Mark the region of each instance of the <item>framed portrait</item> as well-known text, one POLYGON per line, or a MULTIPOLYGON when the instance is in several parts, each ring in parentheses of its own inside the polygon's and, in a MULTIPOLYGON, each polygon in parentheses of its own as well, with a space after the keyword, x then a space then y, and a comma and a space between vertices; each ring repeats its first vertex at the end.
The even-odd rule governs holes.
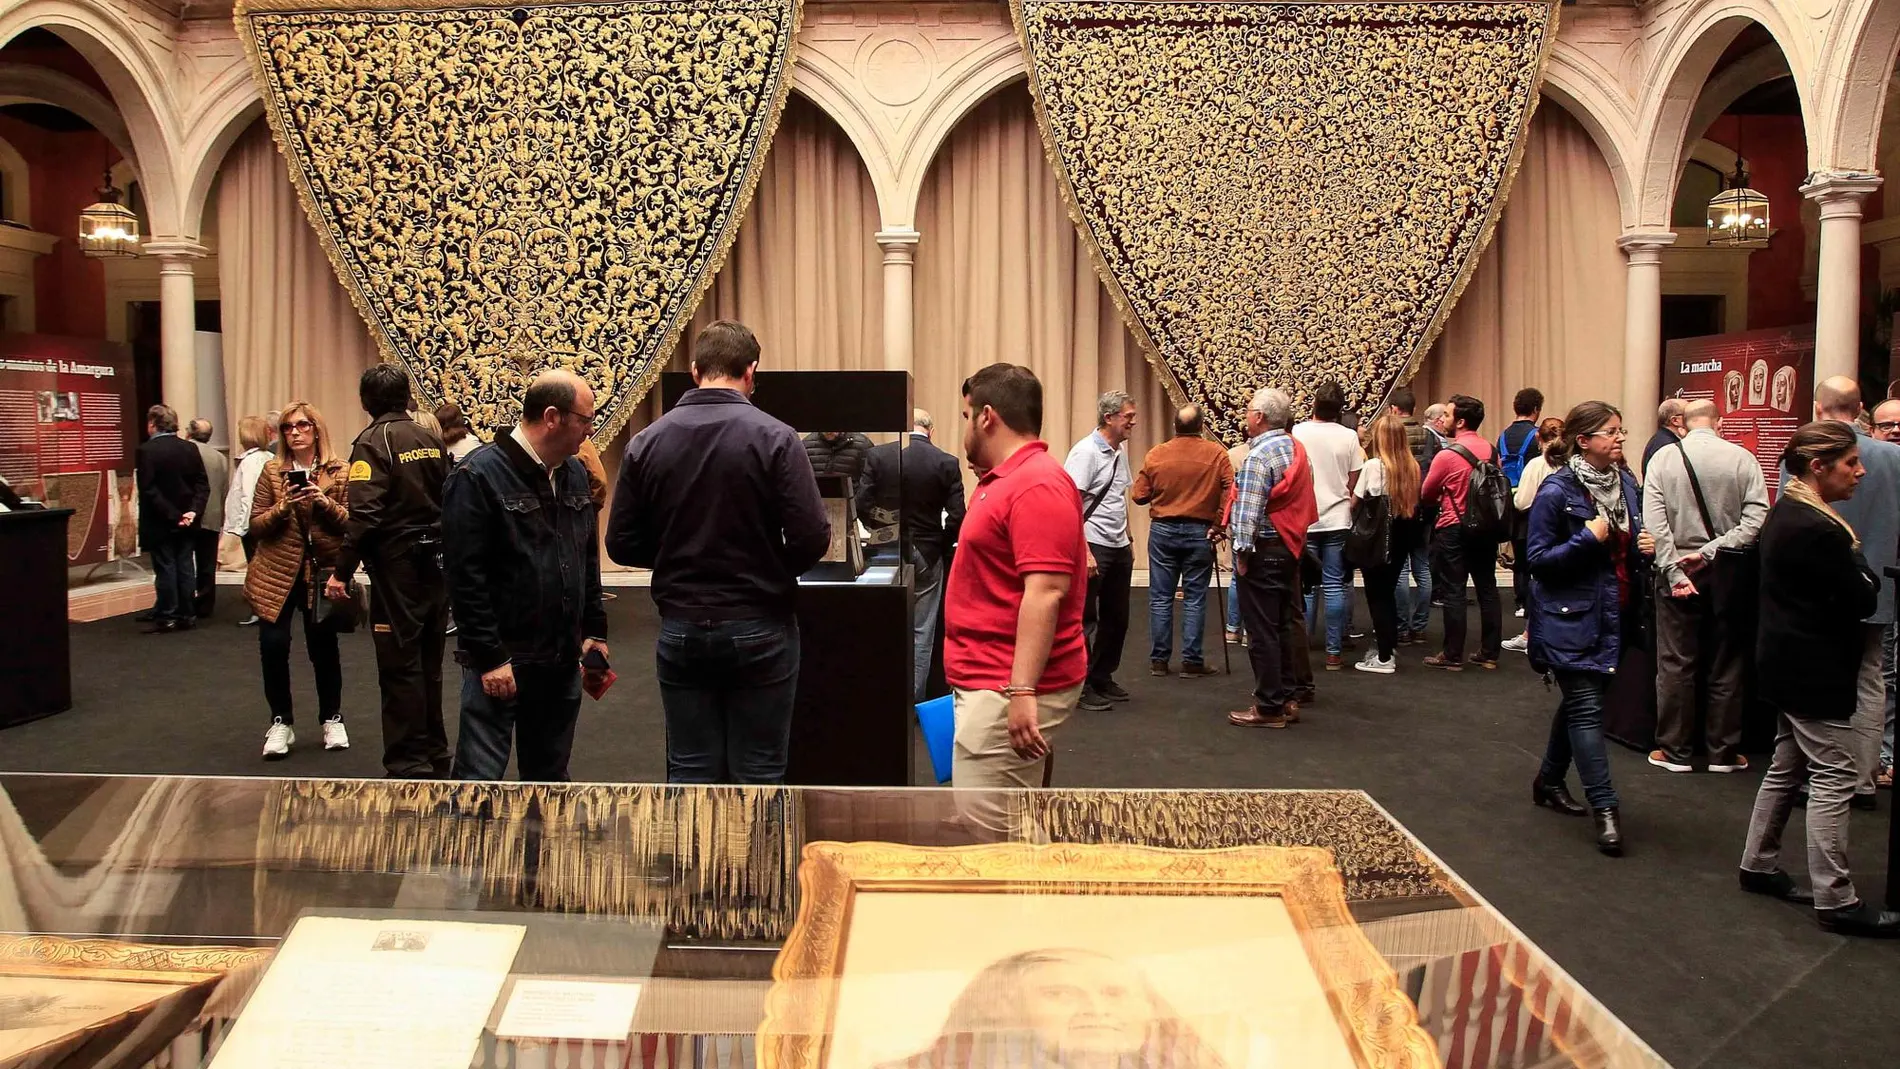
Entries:
POLYGON ((268 949, 147 946, 107 940, 31 936, 0 939, 0 1069, 37 1069, 42 1066, 107 1064, 137 1066, 191 1026, 216 985, 235 969, 261 965, 270 956, 268 949), (87 1055, 89 1051, 110 1057, 106 1063, 87 1055))
POLYGON ((1201 851, 1122 845, 1008 844, 952 848, 818 842, 806 846, 800 870, 801 904, 792 932, 777 960, 758 1042, 759 1069, 1419 1069, 1438 1065, 1435 1048, 1393 973, 1352 919, 1330 851, 1315 847, 1254 847, 1201 851))

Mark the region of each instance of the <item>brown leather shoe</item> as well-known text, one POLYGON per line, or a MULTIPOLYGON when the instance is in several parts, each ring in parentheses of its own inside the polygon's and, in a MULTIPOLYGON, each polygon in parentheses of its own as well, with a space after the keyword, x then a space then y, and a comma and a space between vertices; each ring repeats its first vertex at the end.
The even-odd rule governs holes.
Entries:
POLYGON ((1344 661, 1341 654, 1327 654, 1325 662, 1325 669, 1328 671, 1339 671, 1343 669, 1344 665, 1344 661))
POLYGON ((1219 671, 1204 664, 1184 663, 1178 675, 1182 678, 1189 678, 1213 676, 1221 674, 1219 671))
POLYGON ((1255 707, 1229 713, 1228 718, 1230 725, 1239 727, 1283 729, 1293 722, 1284 713, 1272 716, 1262 716, 1255 707))
POLYGON ((1426 667, 1451 672, 1461 672, 1464 666, 1457 661, 1446 657, 1442 653, 1425 657, 1421 663, 1426 667))

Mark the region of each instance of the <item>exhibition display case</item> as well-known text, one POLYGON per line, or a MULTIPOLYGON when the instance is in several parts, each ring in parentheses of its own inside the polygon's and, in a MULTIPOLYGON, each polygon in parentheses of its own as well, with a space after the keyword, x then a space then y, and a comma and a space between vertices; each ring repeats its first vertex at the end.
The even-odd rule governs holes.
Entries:
POLYGON ((19 775, 0 775, 0 1067, 241 1068, 264 1065, 645 1069, 859 1069, 950 1066, 1229 1069, 1256 1067, 1662 1066, 1657 1056, 1362 792, 738 788, 19 775), (961 814, 974 805, 1003 807, 1012 841, 976 842, 961 814))

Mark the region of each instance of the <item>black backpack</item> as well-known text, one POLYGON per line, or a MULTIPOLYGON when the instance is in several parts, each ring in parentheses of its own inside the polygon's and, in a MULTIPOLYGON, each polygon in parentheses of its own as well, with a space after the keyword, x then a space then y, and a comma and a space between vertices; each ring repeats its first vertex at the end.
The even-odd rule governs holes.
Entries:
POLYGON ((1448 447, 1462 457, 1471 467, 1466 503, 1458 518, 1462 531, 1479 538, 1501 542, 1512 538, 1514 515, 1514 495, 1509 479, 1494 461, 1479 459, 1464 446, 1453 443, 1448 447))

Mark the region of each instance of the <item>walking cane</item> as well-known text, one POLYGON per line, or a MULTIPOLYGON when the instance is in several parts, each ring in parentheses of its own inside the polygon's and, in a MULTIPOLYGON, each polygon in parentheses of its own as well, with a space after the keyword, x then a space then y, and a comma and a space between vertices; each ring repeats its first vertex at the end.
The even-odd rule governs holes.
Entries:
POLYGON ((1220 631, 1224 673, 1231 676, 1231 666, 1226 635, 1226 624, 1228 617, 1226 598, 1226 585, 1221 576, 1221 568, 1219 562, 1218 543, 1214 547, 1213 563, 1215 584, 1220 610, 1220 631))

